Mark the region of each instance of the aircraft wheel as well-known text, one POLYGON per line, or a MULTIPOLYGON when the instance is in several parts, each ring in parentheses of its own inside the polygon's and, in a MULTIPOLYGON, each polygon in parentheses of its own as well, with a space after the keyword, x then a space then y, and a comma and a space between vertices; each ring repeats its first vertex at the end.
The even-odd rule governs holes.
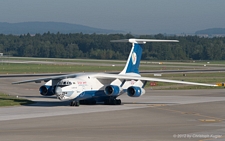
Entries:
POLYGON ((79 101, 71 101, 70 106, 79 106, 80 105, 79 101))
POLYGON ((105 100, 104 103, 105 105, 109 105, 110 104, 109 100, 105 100))
POLYGON ((108 99, 110 100, 105 100, 104 103, 106 105, 121 105, 121 100, 119 99, 108 99))
POLYGON ((96 104, 96 100, 92 100, 90 101, 91 105, 95 105, 96 104))
POLYGON ((112 105, 117 105, 117 100, 115 99, 113 100, 112 101, 112 105))
POLYGON ((75 105, 75 101, 71 101, 70 106, 74 106, 75 105))
POLYGON ((79 107, 77 106, 81 106, 80 105, 79 101, 75 101, 75 105, 73 106, 79 107))
POLYGON ((87 104, 87 101, 85 100, 80 100, 80 104, 84 104, 83 105, 87 104))
POLYGON ((121 105, 121 100, 119 99, 117 99, 116 102, 117 105, 121 105))

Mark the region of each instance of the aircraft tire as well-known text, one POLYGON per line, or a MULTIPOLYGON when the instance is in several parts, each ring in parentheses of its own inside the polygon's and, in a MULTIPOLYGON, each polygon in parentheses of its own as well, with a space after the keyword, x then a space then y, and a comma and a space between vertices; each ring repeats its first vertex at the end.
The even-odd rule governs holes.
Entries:
POLYGON ((117 105, 117 100, 115 99, 113 100, 112 101, 112 105, 117 105))
POLYGON ((80 103, 81 104, 85 105, 88 104, 87 101, 88 100, 81 100, 80 103))
POLYGON ((119 99, 116 100, 116 105, 121 105, 121 100, 119 99))
POLYGON ((80 105, 79 101, 71 101, 70 106, 78 106, 76 107, 80 106, 80 105))
POLYGON ((70 106, 74 106, 75 105, 75 101, 71 101, 70 106))
POLYGON ((81 106, 80 105, 79 101, 75 101, 75 105, 73 106, 79 107, 77 106, 81 106))
POLYGON ((105 100, 104 103, 104 105, 110 105, 110 101, 109 100, 105 100))
POLYGON ((90 104, 91 102, 91 105, 96 105, 96 100, 91 100, 90 104))

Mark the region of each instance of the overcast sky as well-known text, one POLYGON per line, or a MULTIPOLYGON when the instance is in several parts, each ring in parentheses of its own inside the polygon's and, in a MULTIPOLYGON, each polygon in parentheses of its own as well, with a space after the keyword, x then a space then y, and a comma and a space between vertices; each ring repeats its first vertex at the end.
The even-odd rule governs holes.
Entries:
POLYGON ((33 21, 50 21, 72 23, 84 25, 92 27, 107 29, 122 30, 133 33, 184 33, 193 33, 197 30, 216 27, 225 28, 225 0, 0 0, 0 22, 7 22, 11 23, 33 21))

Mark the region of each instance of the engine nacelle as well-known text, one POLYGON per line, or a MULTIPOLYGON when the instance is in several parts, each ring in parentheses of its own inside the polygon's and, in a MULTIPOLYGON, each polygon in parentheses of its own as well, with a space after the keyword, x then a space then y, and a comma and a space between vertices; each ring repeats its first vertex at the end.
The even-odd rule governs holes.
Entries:
POLYGON ((41 95, 46 96, 50 96, 55 94, 54 91, 54 87, 46 85, 44 85, 40 87, 39 90, 41 95))
POLYGON ((132 86, 128 88, 127 91, 128 96, 133 97, 138 97, 145 94, 145 90, 142 88, 136 86, 132 86))
POLYGON ((111 96, 118 96, 120 93, 122 89, 123 88, 118 87, 120 86, 113 85, 110 85, 106 86, 104 91, 106 95, 111 96))

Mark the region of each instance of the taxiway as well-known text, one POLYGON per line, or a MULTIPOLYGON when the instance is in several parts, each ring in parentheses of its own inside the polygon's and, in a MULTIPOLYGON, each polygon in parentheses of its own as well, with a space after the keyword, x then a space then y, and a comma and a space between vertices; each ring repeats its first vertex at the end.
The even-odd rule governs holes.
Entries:
POLYGON ((0 108, 0 140, 15 141, 29 140, 38 141, 43 140, 54 141, 69 140, 84 141, 88 140, 97 141, 148 141, 152 140, 169 141, 182 140, 194 141, 198 140, 207 141, 221 141, 225 140, 225 102, 224 89, 202 90, 155 90, 147 89, 147 93, 143 96, 138 98, 131 98, 126 95, 120 97, 123 104, 118 106, 108 105, 82 105, 79 107, 72 107, 68 106, 68 102, 61 102, 53 97, 45 98, 38 94, 38 89, 41 84, 32 83, 17 85, 11 85, 12 82, 24 79, 20 77, 0 78, 0 88, 2 92, 12 95, 16 95, 36 101, 35 104, 24 106, 4 107, 0 108))

